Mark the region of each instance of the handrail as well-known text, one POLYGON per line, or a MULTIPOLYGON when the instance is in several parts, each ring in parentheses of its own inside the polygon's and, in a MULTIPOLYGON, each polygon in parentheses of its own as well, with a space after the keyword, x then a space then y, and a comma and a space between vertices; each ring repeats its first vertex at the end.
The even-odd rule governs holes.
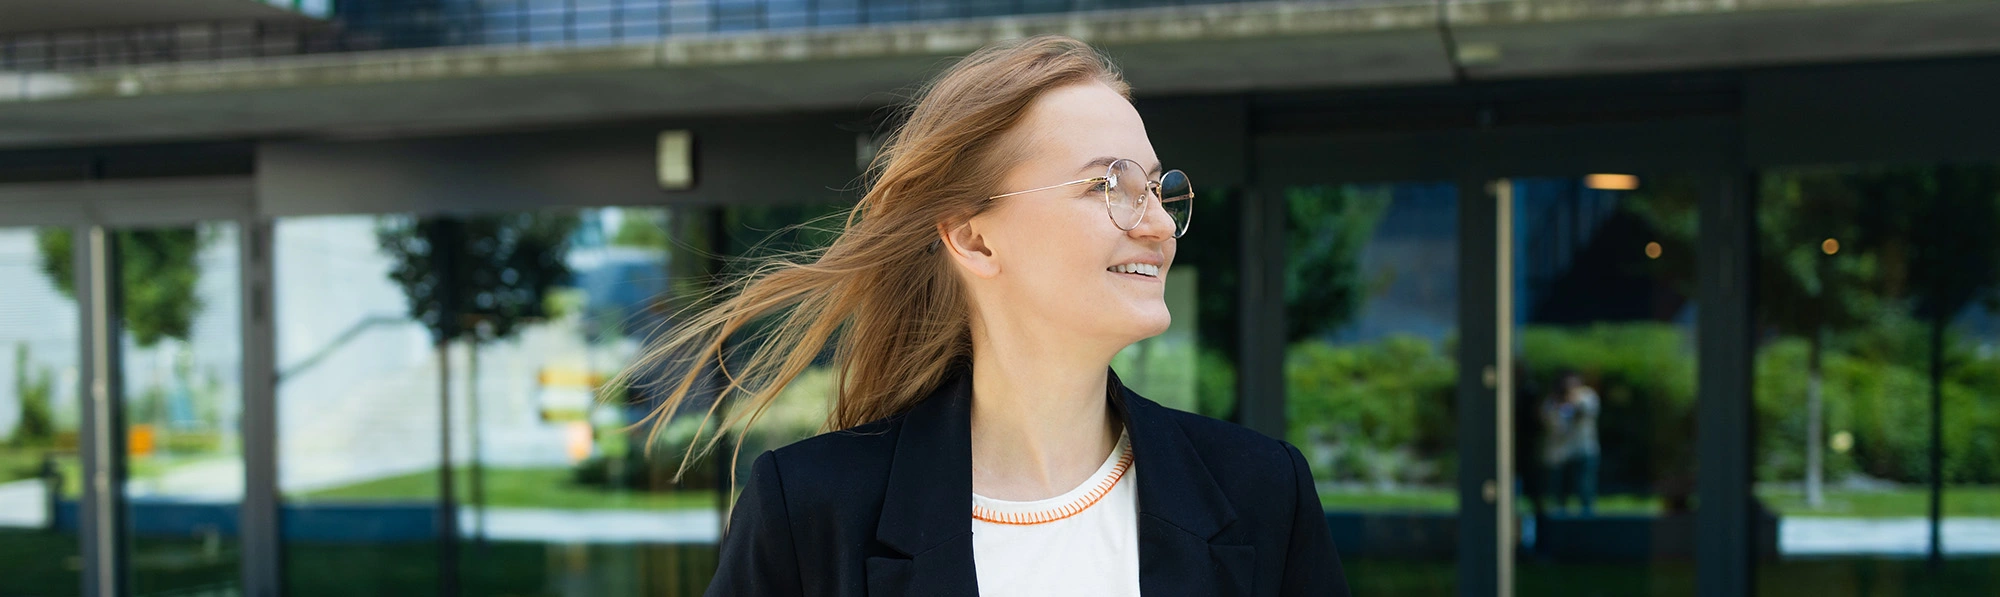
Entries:
MULTIPOLYGON (((653 40, 679 35, 856 27, 882 24, 1196 5, 1231 4, 1253 0, 622 0, 582 7, 572 0, 516 0, 512 2, 453 3, 371 2, 342 3, 339 14, 327 21, 213 21, 92 29, 29 32, 0 35, 0 71, 44 72, 191 61, 241 59, 372 50, 491 45, 589 46, 653 40)), ((1352 4, 1429 3, 1436 0, 1344 0, 1352 4)))

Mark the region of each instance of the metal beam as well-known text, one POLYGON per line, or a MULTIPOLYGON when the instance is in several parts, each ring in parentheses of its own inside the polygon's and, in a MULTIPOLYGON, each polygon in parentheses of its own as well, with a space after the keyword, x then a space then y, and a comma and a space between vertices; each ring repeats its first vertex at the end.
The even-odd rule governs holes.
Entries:
POLYGON ((240 508, 241 573, 243 594, 253 597, 274 597, 283 593, 278 472, 278 433, 276 412, 275 339, 273 308, 272 224, 250 215, 238 219, 239 233, 243 404, 240 424, 245 475, 245 489, 240 508))
POLYGON ((1494 273, 1494 366, 1490 374, 1482 372, 1482 382, 1490 381, 1495 399, 1493 403, 1495 475, 1481 490, 1482 497, 1494 507, 1494 536, 1497 596, 1510 597, 1514 594, 1515 551, 1514 512, 1513 502, 1515 482, 1514 416, 1515 412, 1515 308, 1512 282, 1514 278, 1514 197, 1512 183, 1507 178, 1490 182, 1490 192, 1495 211, 1494 273))
POLYGON ((1241 252, 1238 302, 1239 332, 1238 414, 1241 424, 1275 438, 1286 438, 1284 366, 1285 350, 1285 292, 1286 208, 1282 191, 1251 186, 1245 187, 1240 225, 1241 252))
POLYGON ((1754 593, 1755 537, 1761 533, 1753 489, 1754 418, 1752 388, 1755 344, 1754 273, 1756 212, 1753 181, 1748 174, 1735 171, 1712 176, 1700 200, 1700 241, 1697 248, 1698 351, 1697 450, 1697 529, 1696 534, 1697 594, 1715 597, 1747 596, 1754 593))
POLYGON ((128 594, 127 551, 127 510, 123 487, 127 475, 122 402, 121 329, 119 269, 115 232, 103 226, 80 226, 73 229, 72 244, 82 341, 83 423, 79 432, 84 491, 80 506, 83 595, 121 597, 128 594))
POLYGON ((1458 511, 1457 579, 1459 596, 1482 597, 1497 595, 1501 584, 1498 524, 1500 519, 1494 502, 1500 489, 1497 478, 1499 461, 1512 455, 1492 452, 1498 444, 1496 401, 1498 384, 1499 302, 1497 262, 1499 202, 1489 193, 1484 179, 1469 177, 1459 179, 1459 325, 1457 397, 1458 511))

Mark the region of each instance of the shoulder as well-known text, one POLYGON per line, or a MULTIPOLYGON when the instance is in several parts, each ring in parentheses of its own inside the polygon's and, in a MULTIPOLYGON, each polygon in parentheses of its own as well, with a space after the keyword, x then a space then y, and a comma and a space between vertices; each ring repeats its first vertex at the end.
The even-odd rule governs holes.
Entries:
POLYGON ((879 504, 901 428, 901 417, 894 417, 843 430, 824 433, 771 450, 759 457, 759 468, 765 467, 776 476, 788 504, 795 510, 816 510, 848 504, 879 504))
POLYGON ((878 465, 884 472, 893 456, 901 424, 901 417, 892 417, 851 428, 819 434, 770 451, 768 455, 787 482, 810 483, 821 476, 851 479, 856 473, 864 473, 878 465))
POLYGON ((1154 405, 1165 415, 1161 418, 1179 429, 1209 472, 1224 488, 1268 488, 1276 484, 1290 485, 1295 482, 1297 464, 1304 463, 1296 448, 1286 442, 1237 424, 1162 406, 1154 405))

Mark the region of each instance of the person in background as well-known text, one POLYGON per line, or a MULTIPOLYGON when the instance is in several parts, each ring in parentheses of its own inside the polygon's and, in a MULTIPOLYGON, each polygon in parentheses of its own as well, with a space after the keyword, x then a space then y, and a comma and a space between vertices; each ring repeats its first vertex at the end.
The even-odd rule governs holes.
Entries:
POLYGON ((1597 434, 1597 420, 1601 408, 1599 396, 1576 371, 1567 371, 1562 374, 1557 389, 1544 400, 1541 414, 1544 432, 1543 452, 1545 468, 1544 488, 1550 492, 1549 508, 1555 513, 1567 513, 1569 489, 1573 480, 1580 503, 1580 513, 1585 516, 1593 515, 1600 450, 1597 434))

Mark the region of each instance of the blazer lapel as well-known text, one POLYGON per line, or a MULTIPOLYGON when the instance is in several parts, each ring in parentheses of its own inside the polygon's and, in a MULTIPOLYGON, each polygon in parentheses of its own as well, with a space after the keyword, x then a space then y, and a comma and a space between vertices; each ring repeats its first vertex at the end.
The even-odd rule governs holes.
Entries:
MULTIPOLYGON (((962 374, 950 380, 906 414, 899 433, 875 539, 897 554, 865 559, 869 596, 937 595, 977 595, 971 528, 970 375, 962 374)), ((1130 391, 1110 372, 1106 396, 1127 426, 1137 473, 1141 591, 1146 595, 1216 594, 1239 595, 1251 593, 1255 548, 1217 540, 1236 519, 1233 509, 1183 432, 1163 407, 1130 391)))
POLYGON ((933 595, 948 596, 977 595, 971 529, 970 376, 961 374, 945 383, 907 413, 900 429, 875 538, 899 555, 865 559, 869 596, 933 595))
POLYGON ((1114 373, 1110 377, 1111 399, 1126 423, 1134 457, 1138 495, 1141 592, 1146 595, 1208 594, 1213 595, 1247 595, 1253 591, 1254 547, 1221 542, 1219 534, 1236 520, 1234 510, 1192 445, 1166 408, 1125 388, 1114 373))

